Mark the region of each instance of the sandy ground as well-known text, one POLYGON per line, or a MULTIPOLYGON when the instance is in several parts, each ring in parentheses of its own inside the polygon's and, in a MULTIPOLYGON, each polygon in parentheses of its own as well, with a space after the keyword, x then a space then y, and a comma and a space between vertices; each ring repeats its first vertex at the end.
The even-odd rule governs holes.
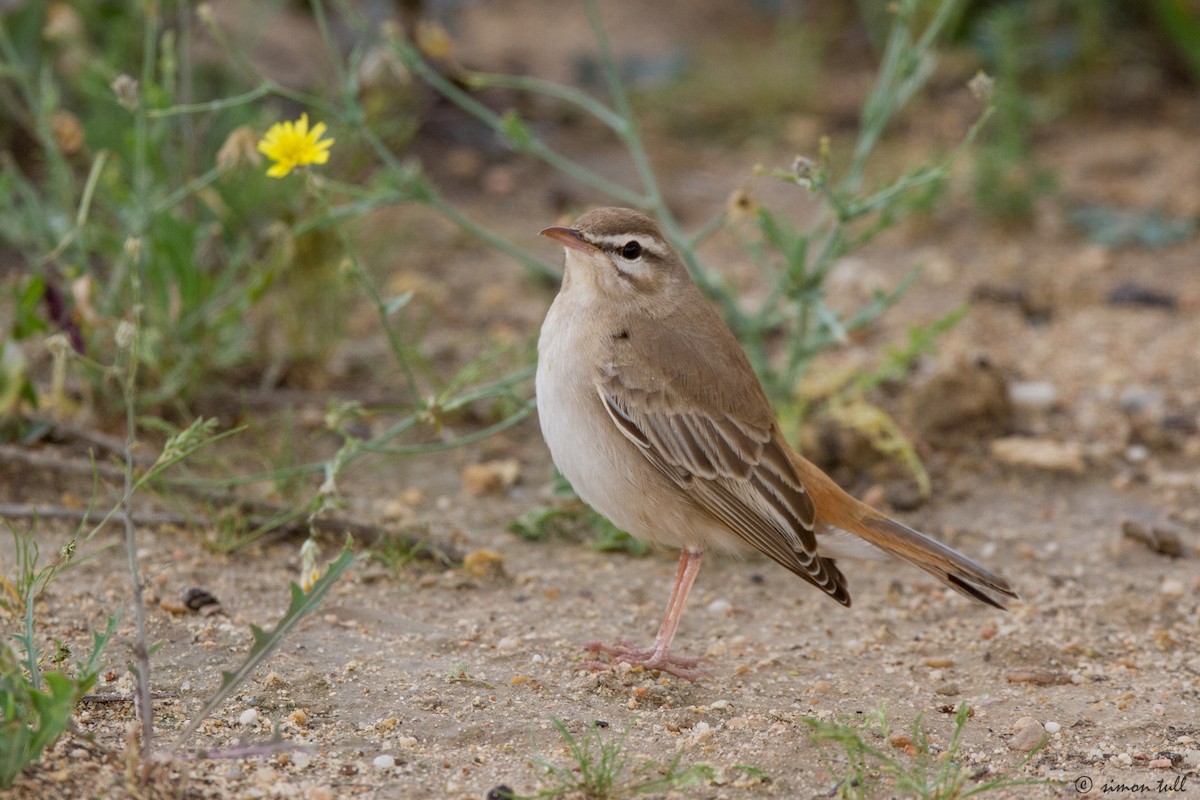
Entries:
MULTIPOLYGON (((598 721, 606 741, 627 733, 628 764, 656 775, 673 760, 712 768, 700 782, 654 796, 721 798, 830 796, 845 773, 843 753, 813 744, 805 719, 856 721, 885 708, 895 731, 908 733, 919 718, 936 754, 949 746, 956 705, 970 704, 959 760, 973 783, 1007 771, 1046 783, 996 792, 999 797, 1088 797, 1200 792, 1200 366, 1200 242, 1163 249, 1091 246, 1066 220, 1073 203, 1110 203, 1195 217, 1200 211, 1200 161, 1191 132, 1200 110, 1193 98, 1149 122, 1072 123, 1047 134, 1038 155, 1057 170, 1062 192, 1027 225, 1003 228, 967 212, 961 196, 937 216, 906 225, 841 265, 833 297, 846 303, 922 261, 927 274, 891 315, 825 366, 869 358, 913 323, 926 323, 974 296, 983 298, 912 379, 884 400, 907 430, 921 433, 921 411, 952 377, 978 368, 993 372, 1019 399, 1006 429, 919 445, 935 481, 932 501, 896 515, 1005 573, 1023 597, 1008 614, 972 604, 892 562, 848 566, 855 606, 845 610, 761 558, 706 562, 676 638, 680 652, 711 657, 712 678, 692 684, 637 671, 580 672, 581 642, 653 638, 674 572, 674 553, 637 557, 592 552, 583 540, 524 541, 505 530, 510 520, 551 499, 549 460, 533 419, 483 444, 445 455, 355 468, 340 484, 355 515, 415 530, 469 553, 495 552, 490 568, 439 568, 418 560, 395 574, 376 561, 357 562, 323 605, 201 731, 188 750, 268 740, 275 725, 284 739, 307 747, 258 759, 173 761, 158 769, 148 795, 181 797, 482 798, 500 784, 527 796, 546 786, 538 760, 570 764, 555 718, 580 738, 598 721), (520 474, 513 486, 476 495, 460 479, 466 465, 515 458, 520 474), (1175 308, 1113 304, 1109 293, 1131 281, 1172 295, 1175 308), (1123 534, 1126 520, 1177 536, 1181 557, 1166 556, 1123 534), (1050 461, 1031 466, 1028 441, 997 449, 992 440, 1013 434, 1053 445, 1050 461), (996 302, 995 286, 1019 291, 1028 302, 996 302), (1025 749, 1044 732, 1049 742, 1027 762, 1025 749)), ((288 605, 287 583, 300 575, 296 541, 257 544, 224 556, 202 546, 203 530, 147 529, 140 532, 142 562, 150 576, 149 634, 160 645, 153 660, 157 732, 166 743, 250 646, 249 623, 269 627, 288 605), (225 612, 209 617, 172 611, 181 592, 196 585, 219 597, 225 612)), ((493 341, 529 342, 552 295, 529 287, 520 269, 409 209, 385 214, 378 229, 400 231, 407 243, 383 265, 442 321, 425 340, 435 357, 455 362, 477 346, 481 329, 493 341)), ((83 702, 76 725, 8 794, 15 798, 136 796, 127 772, 134 712, 129 703, 83 702)), ((110 613, 126 608, 98 694, 127 693, 131 612, 124 554, 114 543, 53 584, 37 608, 44 643, 60 639, 79 655, 110 613)), ((535 232, 555 219, 555 180, 535 168, 503 161, 451 198, 552 260, 558 256, 535 232)), ((698 224, 744 179, 749 161, 783 153, 683 153, 662 147, 665 182, 686 223, 698 224)), ((8 500, 57 504, 86 493, 88 485, 4 466, 8 500)), ((857 493, 898 504, 894 478, 843 464, 838 472, 857 493)), ((376 331, 342 356, 367 363, 384 348, 376 331)), ((904 758, 907 741, 863 733, 868 742, 904 758)), ((43 553, 60 546, 66 532, 43 522, 43 553)), ((733 258, 733 239, 718 236, 705 255, 733 258)), ((314 396, 291 411, 319 417, 327 395, 314 396)), ((370 390, 386 395, 388 375, 370 390)), ((303 445, 327 453, 328 441, 303 445)))

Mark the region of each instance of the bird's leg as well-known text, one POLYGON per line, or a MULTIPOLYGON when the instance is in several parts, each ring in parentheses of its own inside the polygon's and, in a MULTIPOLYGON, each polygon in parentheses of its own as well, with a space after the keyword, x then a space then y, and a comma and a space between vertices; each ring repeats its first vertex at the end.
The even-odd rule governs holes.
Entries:
MULTIPOLYGON (((605 645, 598 642, 589 643, 584 646, 586 650, 604 653, 613 656, 613 662, 623 662, 661 671, 691 681, 701 677, 711 677, 707 672, 693 668, 708 659, 671 656, 669 650, 690 590, 699 572, 704 552, 684 549, 681 554, 675 580, 663 620, 653 645, 650 649, 637 650, 624 641, 616 645, 605 645)), ((601 670, 610 668, 612 663, 589 661, 580 663, 579 668, 601 670)))

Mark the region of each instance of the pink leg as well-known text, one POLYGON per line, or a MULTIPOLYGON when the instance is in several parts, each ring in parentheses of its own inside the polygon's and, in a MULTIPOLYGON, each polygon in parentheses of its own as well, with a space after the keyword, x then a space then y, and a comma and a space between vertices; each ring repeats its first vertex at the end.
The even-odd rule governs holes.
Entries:
MULTIPOLYGON (((662 623, 652 647, 647 650, 634 649, 625 642, 615 645, 606 645, 596 642, 586 644, 584 649, 612 655, 614 662, 623 662, 661 671, 691 681, 701 677, 711 677, 708 672, 692 669, 708 659, 671 656, 669 652, 687 597, 700 569, 704 552, 682 550, 675 580, 662 623)), ((603 670, 612 667, 611 663, 594 661, 580 663, 579 668, 603 670)))

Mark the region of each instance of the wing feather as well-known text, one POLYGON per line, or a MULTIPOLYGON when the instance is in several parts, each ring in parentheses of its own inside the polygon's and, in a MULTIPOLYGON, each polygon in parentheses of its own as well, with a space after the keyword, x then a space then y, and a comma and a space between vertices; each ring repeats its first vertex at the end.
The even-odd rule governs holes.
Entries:
POLYGON ((613 367, 598 385, 599 395, 615 425, 655 467, 672 480, 702 508, 747 543, 848 606, 850 600, 843 576, 832 559, 818 556, 814 531, 815 507, 785 451, 786 446, 772 421, 766 426, 729 412, 713 414, 686 407, 665 391, 631 387, 622 382, 620 370, 613 367))

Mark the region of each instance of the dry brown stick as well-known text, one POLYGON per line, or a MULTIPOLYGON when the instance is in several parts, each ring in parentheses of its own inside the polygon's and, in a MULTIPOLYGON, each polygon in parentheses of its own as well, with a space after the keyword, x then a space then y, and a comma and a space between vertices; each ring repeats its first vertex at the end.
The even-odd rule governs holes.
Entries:
POLYGON ((115 481, 124 481, 124 471, 122 467, 99 460, 95 461, 59 456, 55 454, 32 450, 10 445, 0 445, 0 462, 5 462, 31 469, 39 469, 62 474, 92 477, 93 474, 103 478, 115 481))
MULTIPOLYGON (((95 430, 64 421, 35 416, 24 417, 26 422, 41 423, 49 426, 49 439, 57 443, 66 443, 77 441, 108 455, 123 459, 125 455, 125 440, 95 430)), ((155 459, 147 455, 134 454, 134 463, 140 466, 148 467, 153 465, 155 459)))
MULTIPOLYGON (((135 702, 137 699, 134 693, 109 693, 107 694, 87 694, 82 697, 80 701, 96 703, 104 703, 135 702)), ((179 697, 179 693, 175 691, 169 691, 165 692, 159 691, 150 694, 152 700, 175 698, 179 697)))
MULTIPOLYGON (((94 510, 70 508, 59 506, 41 506, 29 504, 0 504, 0 518, 9 519, 28 519, 81 521, 90 520, 99 522, 104 516, 94 510)), ((136 512, 133 516, 133 523, 152 527, 170 525, 182 527, 197 522, 207 522, 203 517, 188 517, 183 515, 157 512, 136 512)), ((113 524, 124 521, 124 516, 118 512, 108 520, 113 524)))
MULTIPOLYGON (((370 544, 386 538, 393 538, 405 547, 429 558, 446 564, 460 562, 464 555, 455 545, 433 543, 425 538, 401 531, 391 531, 381 526, 341 517, 319 516, 311 520, 300 516, 280 523, 273 522, 287 510, 282 507, 259 501, 241 501, 244 505, 236 509, 247 513, 247 524, 251 529, 268 528, 282 536, 307 535, 310 530, 335 536, 349 535, 359 542, 370 544), (246 512, 245 506, 253 506, 257 513, 246 512)), ((84 509, 26 504, 0 504, 0 519, 29 519, 82 521, 89 520, 99 521, 103 515, 84 509)), ((215 523, 211 517, 201 514, 191 516, 164 512, 134 512, 133 519, 134 524, 155 527, 165 526, 186 527, 212 527, 215 523)), ((124 523, 124 515, 118 512, 108 519, 108 524, 124 523)))
MULTIPOLYGON (((292 508, 264 501, 242 498, 226 491, 190 486, 176 486, 174 490, 224 511, 231 511, 245 515, 251 528, 270 528, 284 535, 307 535, 310 530, 340 536, 349 534, 357 540, 369 544, 391 536, 406 547, 428 553, 432 559, 448 563, 461 561, 463 555, 460 549, 448 543, 435 543, 402 531, 392 531, 380 526, 343 517, 320 515, 310 520, 307 515, 294 516, 292 508)), ((117 482, 124 482, 124 471, 122 467, 104 462, 69 458, 8 445, 0 445, 0 462, 8 462, 30 469, 39 469, 65 474, 90 477, 94 475, 117 482)), ((30 506, 12 505, 0 507, 0 515, 16 518, 32 518, 35 514, 44 518, 82 520, 87 511, 51 506, 30 506)), ((148 525, 207 526, 213 524, 211 517, 200 514, 192 516, 139 512, 134 514, 134 522, 148 525)), ((112 521, 123 521, 121 514, 113 514, 112 521)), ((102 515, 92 513, 87 517, 99 519, 102 515)))

